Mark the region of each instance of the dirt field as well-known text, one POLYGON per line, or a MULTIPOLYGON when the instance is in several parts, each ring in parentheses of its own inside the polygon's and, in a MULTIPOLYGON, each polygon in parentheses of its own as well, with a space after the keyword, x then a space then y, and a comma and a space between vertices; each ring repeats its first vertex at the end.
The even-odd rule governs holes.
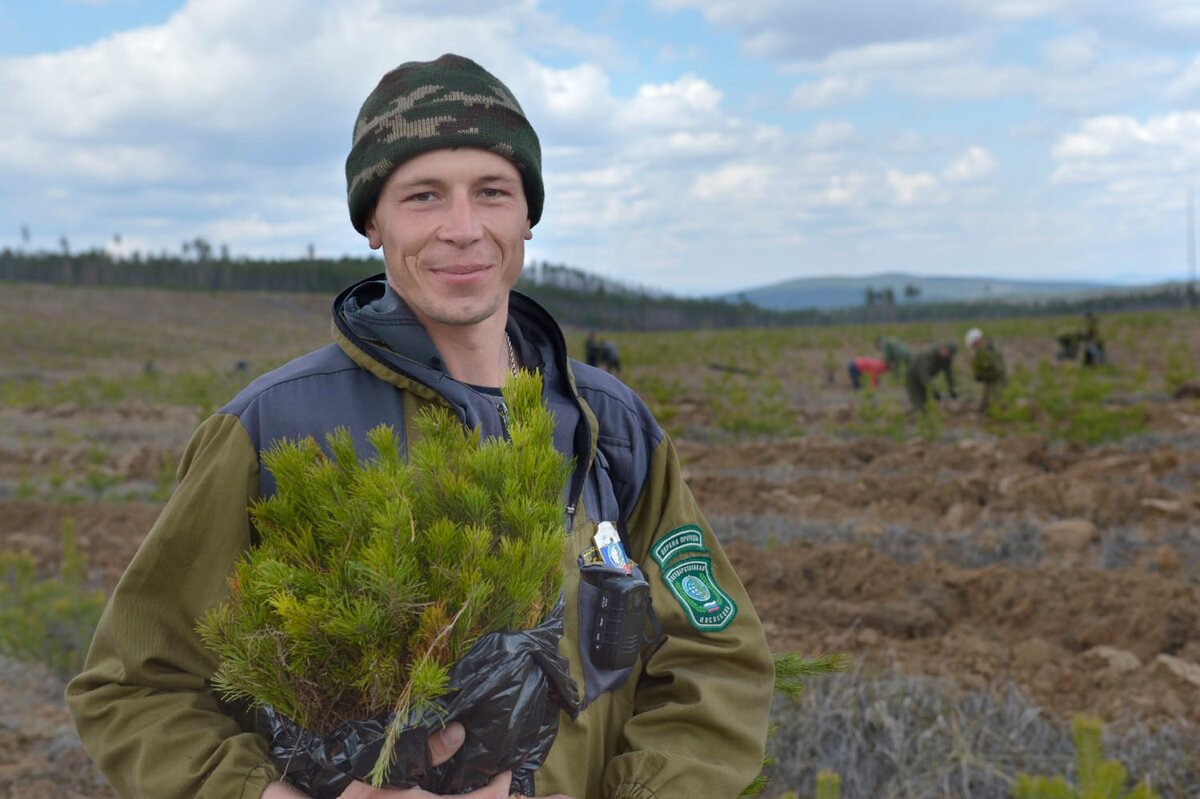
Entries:
MULTIPOLYGON (((1142 399, 1149 423, 1137 435, 1091 448, 1033 433, 1001 435, 983 429, 967 399, 948 406, 945 428, 936 439, 857 437, 836 432, 861 400, 844 382, 814 378, 792 391, 813 434, 745 442, 707 433, 702 397, 681 396, 679 448, 692 488, 724 539, 777 650, 849 652, 860 664, 893 664, 913 674, 943 675, 968 690, 1013 684, 1054 715, 1095 712, 1108 720, 1200 722, 1200 404, 1156 390, 1142 399)), ((156 490, 177 459, 199 415, 196 407, 124 396, 111 402, 11 403, 0 408, 0 548, 33 553, 47 574, 58 566, 63 520, 72 519, 95 585, 111 588, 162 506, 156 490)), ((324 298, 278 298, 264 305, 248 294, 235 297, 71 290, 72 323, 99 329, 93 355, 69 359, 70 337, 54 325, 63 299, 35 286, 19 302, 7 286, 0 298, 5 330, 20 313, 31 331, 0 359, 0 386, 33 376, 47 382, 94 374, 138 380, 151 356, 167 377, 199 363, 216 372, 240 371, 241 342, 269 331, 275 344, 249 358, 258 367, 324 343, 324 298), (45 342, 54 335, 63 339, 52 358, 45 342), (155 308, 152 318, 138 318, 138 308, 155 308), (132 344, 152 342, 155 354, 132 344), (184 305, 176 315, 160 309, 184 305)), ((0 659, 0 796, 106 797, 112 795, 86 764, 61 701, 61 682, 29 665, 0 659)), ((1190 352, 1200 352, 1200 332, 1194 317, 1181 323, 1190 352)))

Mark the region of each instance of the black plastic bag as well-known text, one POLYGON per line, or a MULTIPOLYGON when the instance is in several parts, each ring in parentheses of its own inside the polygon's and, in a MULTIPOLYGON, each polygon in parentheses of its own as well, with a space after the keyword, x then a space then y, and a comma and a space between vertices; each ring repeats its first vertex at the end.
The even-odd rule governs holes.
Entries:
MULTIPOLYGON (((486 633, 451 670, 448 692, 437 701, 442 713, 413 714, 398 737, 385 785, 396 788, 420 787, 436 794, 454 795, 478 789, 500 772, 513 770, 513 791, 533 794, 532 773, 543 763, 557 733, 559 710, 565 710, 573 719, 580 710, 579 690, 569 675, 568 662, 556 650, 563 633, 563 604, 561 600, 545 622, 529 630, 486 633), (427 736, 454 720, 466 729, 466 740, 455 756, 439 767, 429 764, 427 736)), ((366 782, 382 750, 384 736, 394 714, 374 719, 347 722, 324 736, 303 729, 266 706, 259 711, 260 729, 270 742, 270 756, 288 782, 317 799, 335 799, 355 778, 366 782)))

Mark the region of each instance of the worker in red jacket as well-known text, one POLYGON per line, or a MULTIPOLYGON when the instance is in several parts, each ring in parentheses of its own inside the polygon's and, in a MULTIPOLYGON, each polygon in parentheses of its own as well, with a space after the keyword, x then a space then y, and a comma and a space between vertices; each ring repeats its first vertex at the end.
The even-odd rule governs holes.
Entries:
POLYGON ((881 358, 867 356, 863 356, 854 359, 849 363, 847 368, 854 390, 861 389, 862 375, 866 374, 869 379, 869 387, 872 391, 877 388, 879 378, 883 373, 887 372, 889 367, 886 361, 881 358))

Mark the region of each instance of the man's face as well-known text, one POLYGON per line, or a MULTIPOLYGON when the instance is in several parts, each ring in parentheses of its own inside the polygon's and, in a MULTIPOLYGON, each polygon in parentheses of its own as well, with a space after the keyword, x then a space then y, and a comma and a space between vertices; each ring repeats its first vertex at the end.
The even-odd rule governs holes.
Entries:
POLYGON ((383 250, 388 281, 427 328, 438 325, 458 327, 478 324, 507 309, 508 291, 515 285, 524 262, 524 241, 532 237, 527 205, 518 169, 504 157, 483 150, 466 148, 437 150, 408 159, 392 173, 382 189, 374 213, 365 226, 371 248, 383 250))

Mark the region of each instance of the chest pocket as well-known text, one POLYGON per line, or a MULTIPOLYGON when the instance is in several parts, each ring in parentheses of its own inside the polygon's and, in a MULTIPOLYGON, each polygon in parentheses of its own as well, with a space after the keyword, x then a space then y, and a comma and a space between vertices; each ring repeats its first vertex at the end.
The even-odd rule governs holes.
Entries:
POLYGON ((584 534, 574 536, 579 551, 577 559, 579 574, 579 655, 584 678, 583 704, 584 708, 600 695, 621 687, 629 678, 645 646, 657 642, 657 626, 645 577, 638 565, 632 562, 629 572, 606 563, 586 562, 582 554, 593 544, 587 539, 600 521, 612 521, 617 528, 627 557, 630 548, 624 522, 625 513, 615 492, 607 456, 598 447, 593 468, 586 483, 584 509, 587 516, 584 534))

